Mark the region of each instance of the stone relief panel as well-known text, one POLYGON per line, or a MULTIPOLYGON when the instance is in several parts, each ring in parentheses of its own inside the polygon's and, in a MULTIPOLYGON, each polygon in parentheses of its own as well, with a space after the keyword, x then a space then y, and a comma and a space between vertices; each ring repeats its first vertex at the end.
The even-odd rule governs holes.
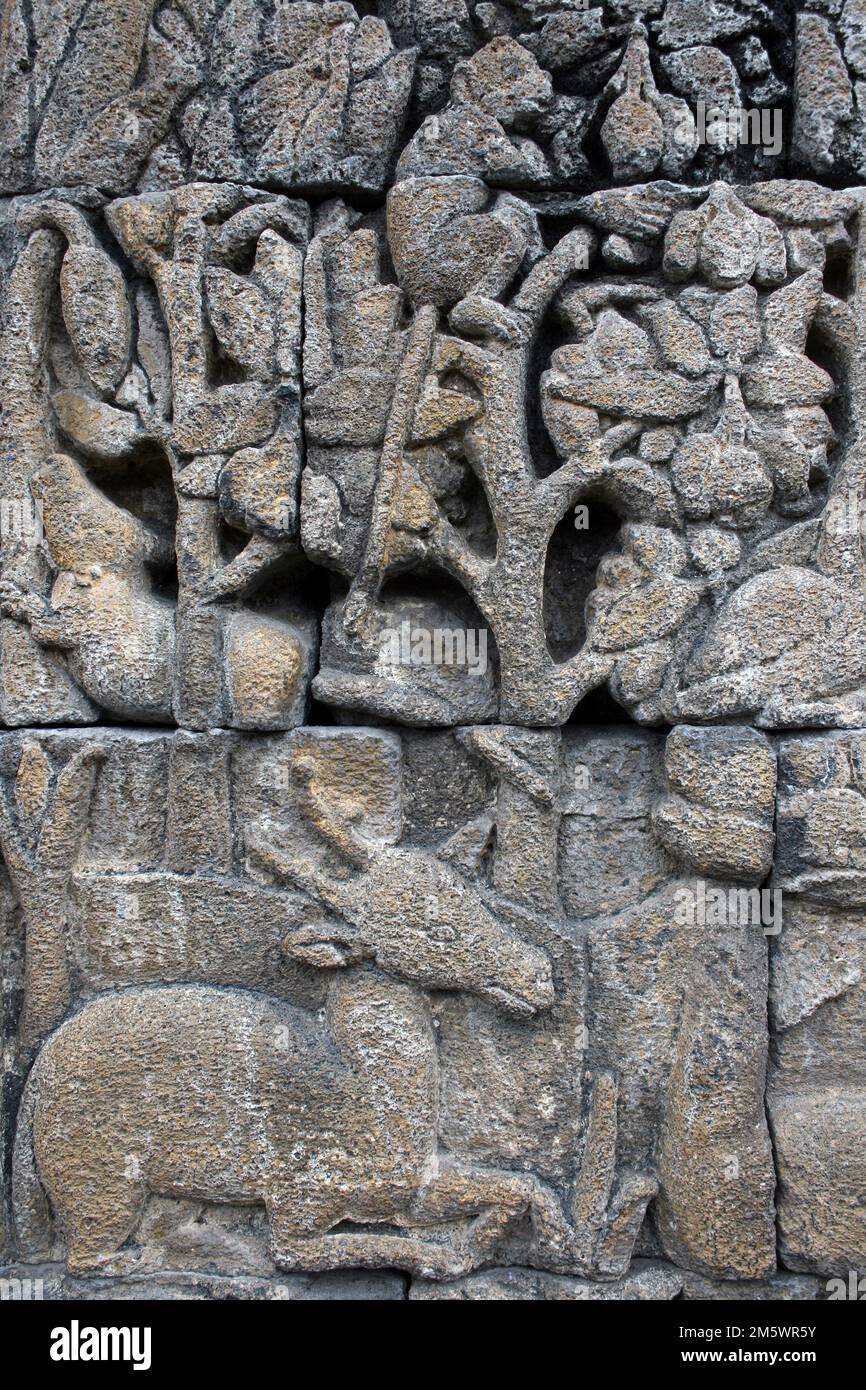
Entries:
POLYGON ((0 728, 0 1281, 40 1278, 48 1298, 590 1300, 817 1299, 866 1263, 863 924, 866 903, 866 564, 863 551, 866 0, 647 0, 63 0, 8 0, 0 33, 0 728))
POLYGON ((93 184, 114 195, 173 187, 198 178, 252 181, 281 189, 382 193, 402 149, 403 173, 458 173, 472 173, 510 187, 577 187, 663 176, 706 182, 810 174, 848 182, 864 176, 864 11, 861 0, 767 6, 735 0, 703 7, 688 0, 610 0, 598 5, 549 0, 394 0, 357 3, 286 0, 274 5, 98 0, 51 5, 14 0, 4 21, 1 186, 10 194, 69 184, 93 184))
POLYGON ((827 1268, 844 1276, 866 1260, 866 1230, 862 1209, 864 1097, 863 1086, 864 953, 863 828, 864 786, 862 776, 864 745, 862 733, 852 732, 786 738, 780 742, 777 878, 786 900, 786 928, 772 945, 770 1003, 774 1042, 768 1101, 779 1175, 779 1229, 781 1254, 788 1268, 807 1271, 827 1268))
MULTIPOLYGON (((496 726, 436 733, 314 728, 267 736, 83 730, 3 735, 2 847, 7 870, 5 931, 21 976, 7 1002, 6 1028, 18 1041, 6 1089, 20 1095, 7 1215, 10 1245, 23 1260, 63 1260, 73 1277, 222 1268, 234 1274, 392 1267, 441 1280, 500 1260, 554 1274, 611 1283, 626 1277, 634 1250, 655 1269, 660 1255, 712 1278, 762 1279, 775 1269, 772 1162, 764 1112, 766 938, 760 931, 676 924, 675 905, 691 865, 667 852, 652 823, 666 804, 663 737, 647 733, 551 732, 496 726), (702 1064, 720 1077, 711 1110, 683 1102, 684 1073, 702 1064), (694 1221, 694 1187, 718 1184, 712 1239, 694 1221), (738 1182, 720 1181, 736 1155, 738 1182)), ((760 788, 776 768, 766 740, 755 734, 735 766, 760 788)), ((690 756, 707 760, 725 784, 725 729, 690 756)))
POLYGON ((380 191, 391 167, 411 92, 415 49, 395 50, 385 21, 348 3, 286 2, 271 6, 198 0, 183 4, 168 0, 98 0, 88 5, 71 0, 65 5, 15 3, 9 8, 4 47, 3 180, 7 193, 67 184, 93 184, 113 194, 172 187, 196 178, 253 180, 286 189, 338 186, 359 191, 380 191))
POLYGON ((742 717, 766 727, 862 722, 864 624, 858 508, 861 462, 857 443, 860 195, 776 182, 738 190, 720 182, 700 193, 666 183, 593 194, 573 204, 572 229, 558 236, 560 213, 457 175, 400 180, 388 193, 386 229, 336 206, 314 231, 307 262, 306 430, 310 448, 302 482, 301 535, 308 557, 351 579, 326 612, 316 694, 327 704, 428 724, 488 718, 498 692, 498 717, 526 724, 558 725, 590 690, 606 682, 615 699, 642 724, 742 717), (468 598, 492 658, 485 672, 423 672, 383 656, 382 632, 466 626, 468 598), (396 287, 381 272, 387 248, 395 265, 396 287), (832 402, 843 391, 851 412, 842 420, 832 402), (452 589, 428 585, 431 572, 451 578, 452 589))
POLYGON ((105 203, 94 191, 11 201, 5 213, 11 242, 2 349, 8 384, 4 447, 3 716, 7 724, 93 721, 103 716, 205 727, 288 728, 305 720, 311 694, 333 708, 430 726, 498 719, 554 727, 600 685, 641 724, 742 717, 765 727, 857 725, 862 719, 864 625, 859 527, 860 197, 796 182, 696 191, 670 183, 590 194, 565 209, 457 176, 398 180, 382 214, 329 199, 317 207, 243 186, 204 183, 105 203), (477 660, 407 661, 415 631, 471 635, 477 660))

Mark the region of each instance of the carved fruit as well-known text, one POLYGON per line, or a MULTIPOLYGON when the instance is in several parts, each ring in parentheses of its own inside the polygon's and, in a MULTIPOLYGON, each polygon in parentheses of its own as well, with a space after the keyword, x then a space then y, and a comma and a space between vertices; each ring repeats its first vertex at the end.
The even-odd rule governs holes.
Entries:
POLYGON ((627 179, 651 174, 657 165, 663 151, 664 133, 662 121, 656 109, 634 91, 626 91, 610 108, 601 130, 601 139, 612 165, 614 176, 618 179, 627 179))

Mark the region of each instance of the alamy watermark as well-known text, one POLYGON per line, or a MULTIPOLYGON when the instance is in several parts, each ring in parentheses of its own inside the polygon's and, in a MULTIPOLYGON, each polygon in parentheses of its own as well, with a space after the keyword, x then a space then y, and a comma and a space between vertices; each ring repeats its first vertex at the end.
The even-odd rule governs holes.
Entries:
POLYGON ((28 497, 0 497, 0 541, 19 541, 27 545, 37 545, 44 537, 42 508, 40 503, 28 497))
POLYGON ((828 1301, 848 1300, 853 1301, 866 1301, 866 1276, 861 1275, 859 1271, 849 1270, 847 1280, 842 1277, 831 1278, 827 1281, 826 1286, 828 1301))
POLYGON ((56 1362, 130 1362, 134 1371, 150 1369, 151 1363, 152 1328, 138 1326, 100 1327, 82 1326, 76 1318, 67 1326, 57 1326, 51 1331, 50 1359, 56 1362))
POLYGON ((688 109, 678 121, 673 138, 682 145, 706 145, 721 151, 740 145, 762 146, 766 154, 778 155, 782 148, 782 108, 753 108, 708 106, 703 100, 698 100, 694 117, 688 109))
POLYGON ((483 628, 453 628, 416 626, 408 620, 403 620, 398 628, 385 628, 380 635, 380 665, 387 666, 464 668, 469 675, 480 676, 487 671, 487 630, 483 628))
POLYGON ((831 497, 828 502, 825 511, 826 529, 828 534, 838 538, 846 536, 866 536, 866 513, 859 488, 849 486, 844 493, 831 497))
POLYGON ((0 1278, 0 1301, 42 1301, 44 1297, 44 1280, 40 1278, 23 1278, 11 1277, 0 1278))
POLYGON ((731 887, 727 889, 709 886, 705 880, 697 879, 692 886, 678 888, 675 893, 676 906, 674 915, 676 924, 689 927, 753 927, 761 929, 766 936, 777 936, 782 930, 782 892, 778 889, 750 889, 731 887))

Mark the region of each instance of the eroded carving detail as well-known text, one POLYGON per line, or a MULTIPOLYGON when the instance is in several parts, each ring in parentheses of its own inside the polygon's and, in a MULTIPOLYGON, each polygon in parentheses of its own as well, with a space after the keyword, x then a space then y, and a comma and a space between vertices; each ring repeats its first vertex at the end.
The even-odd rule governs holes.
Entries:
POLYGON ((0 41, 1 446, 0 451, 0 1020, 4 1043, 0 1155, 0 1272, 62 1297, 406 1297, 427 1299, 814 1298, 863 1263, 862 918, 866 875, 863 208, 866 9, 861 0, 780 4, 542 0, 220 0, 9 0, 0 41))
POLYGON ((3 577, 5 722, 87 721, 100 715, 197 727, 287 728, 303 720, 316 644, 315 617, 297 589, 303 566, 297 542, 296 486, 301 464, 298 409, 302 265, 308 218, 306 205, 233 186, 197 184, 178 192, 114 202, 97 218, 67 201, 36 199, 12 211, 23 246, 8 286, 4 357, 13 405, 6 441, 3 496, 37 506, 43 541, 31 534, 5 536, 3 577), (110 256, 97 239, 96 231, 115 239, 110 256))
MULTIPOLYGON (((14 880, 28 923, 22 1045, 25 1057, 75 1000, 84 1004, 41 1046, 22 1097, 14 1162, 13 1200, 22 1254, 45 1259, 52 1251, 46 1196, 72 1272, 118 1267, 116 1252, 137 1230, 146 1197, 265 1206, 276 1266, 289 1269, 399 1266, 434 1277, 457 1276, 488 1260, 526 1213, 531 1223, 521 1258, 541 1268, 609 1280, 624 1274, 656 1183, 650 1174, 622 1162, 617 1081, 605 1066, 572 1079, 550 1068, 549 1030, 585 1051, 585 943, 558 908, 555 927, 525 908, 528 837, 559 815, 557 741, 516 730, 491 730, 473 756, 448 734, 434 748, 417 741, 413 756, 461 760, 480 810, 436 848, 403 846, 401 746, 390 733, 304 731, 268 747, 227 736, 110 735, 95 746, 85 735, 7 736, 2 750, 15 779, 2 836, 11 866, 26 822, 41 814, 51 828, 75 820, 75 837, 42 829, 39 853, 57 863, 35 904, 23 871, 14 880), (519 1056, 521 1021, 542 1020, 527 1053, 562 1096, 530 1102, 553 1121, 558 1138, 539 1175, 529 1154, 517 1168, 473 1161, 471 1132, 439 1148, 440 1126, 461 1123, 444 1097, 472 1058, 463 1012, 448 1020, 451 993, 481 1000, 476 1030, 504 1015, 519 1056), (170 799, 149 847, 130 842, 130 864, 102 862, 131 808, 117 801, 147 759, 151 780, 167 767, 170 799), (502 826, 494 867, 483 863, 490 828, 502 826), (111 1095, 111 1108, 94 1139, 93 1118, 111 1095), (231 841, 229 824, 242 814, 242 845, 231 841), (56 997, 46 999, 48 950, 56 997), (213 838, 215 814, 230 839, 213 838), (102 1145, 96 1166, 81 1156, 102 1145), (384 1221, 392 1235, 363 1229, 384 1221), (156 1108, 141 1108, 142 1089, 156 1108)), ((497 1067, 504 1100, 514 1059, 505 1050, 497 1067)), ((557 903, 555 838, 550 901, 557 903)), ((524 1142, 539 1144, 531 1125, 524 1142)))

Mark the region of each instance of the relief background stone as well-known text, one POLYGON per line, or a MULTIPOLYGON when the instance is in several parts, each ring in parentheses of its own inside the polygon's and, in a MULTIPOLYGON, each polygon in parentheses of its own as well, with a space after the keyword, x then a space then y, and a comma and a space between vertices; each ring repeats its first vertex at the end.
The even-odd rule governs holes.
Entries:
POLYGON ((4 1039, 0 1146, 0 1279, 40 1279, 50 1299, 540 1301, 812 1301, 866 1265, 863 934, 866 899, 866 566, 864 551, 866 7, 861 0, 648 0, 324 0, 7 1, 0 41, 0 1022, 4 1039))

